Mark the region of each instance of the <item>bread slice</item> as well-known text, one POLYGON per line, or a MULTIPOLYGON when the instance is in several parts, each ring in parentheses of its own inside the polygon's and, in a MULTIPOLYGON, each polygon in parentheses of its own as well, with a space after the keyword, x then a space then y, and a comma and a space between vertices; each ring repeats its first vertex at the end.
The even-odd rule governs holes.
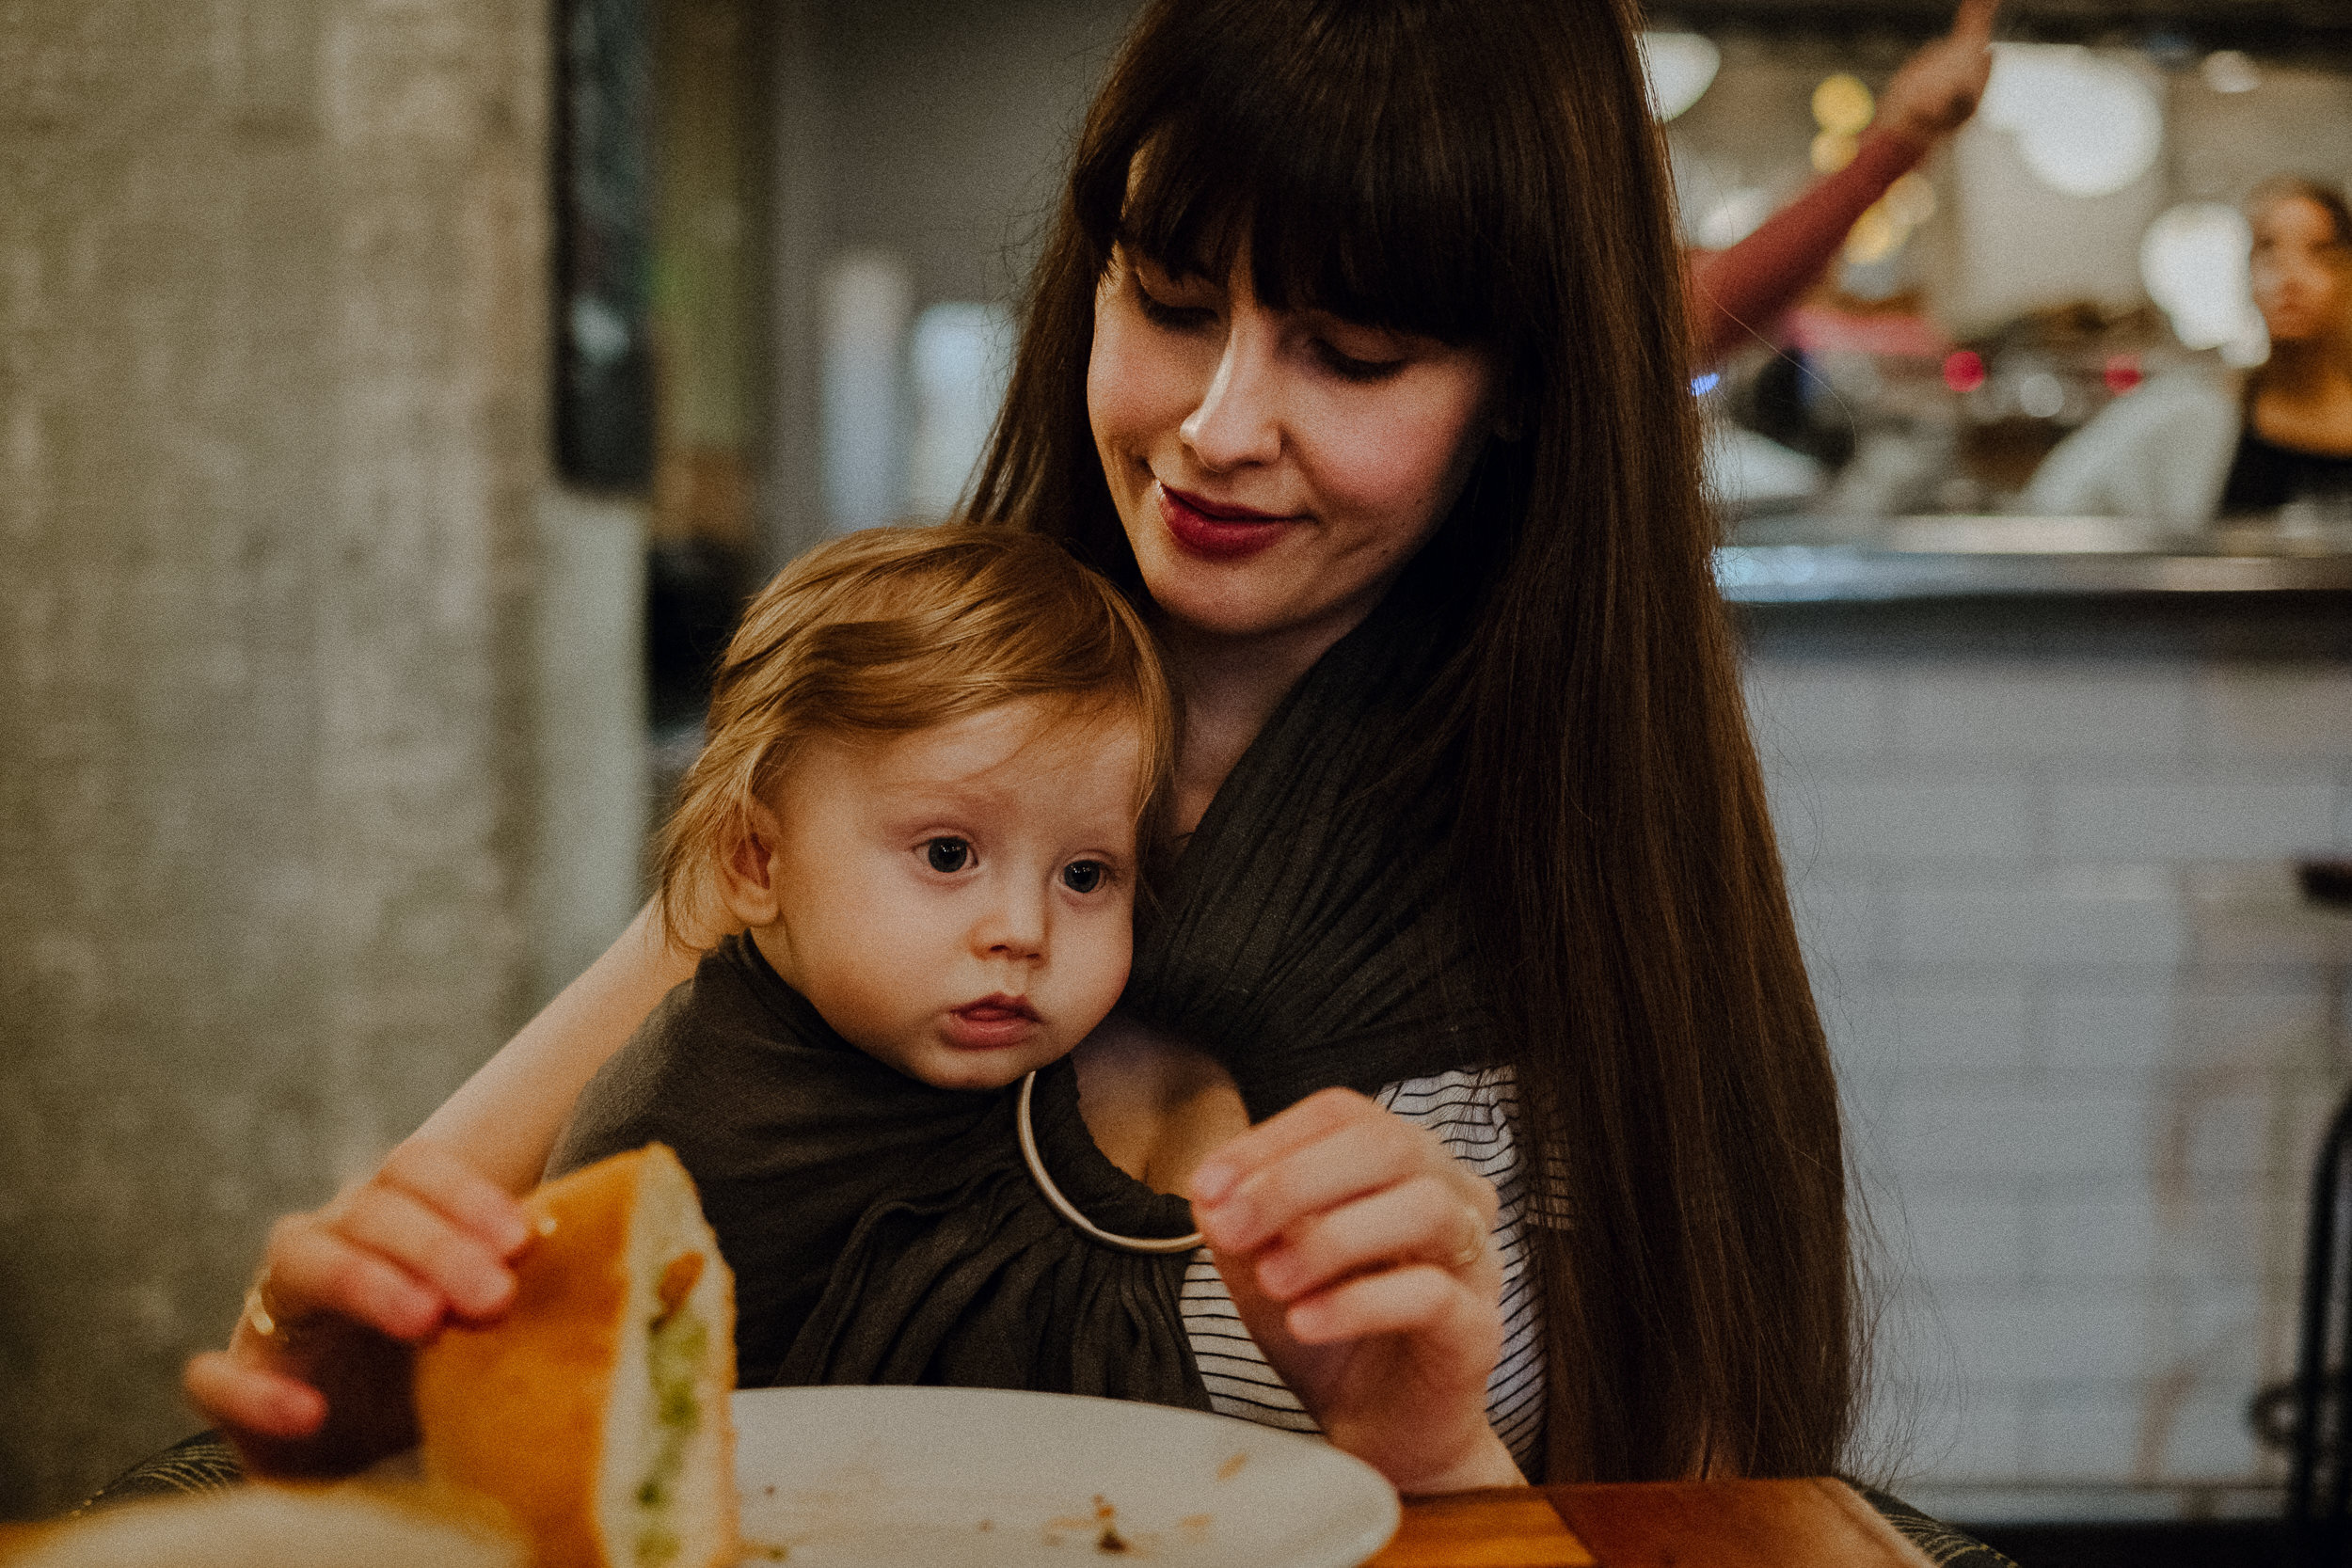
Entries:
POLYGON ((452 1325, 418 1355, 414 1387, 427 1479, 473 1490, 501 1505, 531 1541, 537 1568, 704 1568, 734 1562, 739 1554, 729 1397, 734 1385, 733 1283, 686 1173, 669 1148, 659 1143, 595 1164, 544 1186, 530 1199, 540 1234, 517 1263, 518 1291, 511 1310, 488 1326, 452 1325))

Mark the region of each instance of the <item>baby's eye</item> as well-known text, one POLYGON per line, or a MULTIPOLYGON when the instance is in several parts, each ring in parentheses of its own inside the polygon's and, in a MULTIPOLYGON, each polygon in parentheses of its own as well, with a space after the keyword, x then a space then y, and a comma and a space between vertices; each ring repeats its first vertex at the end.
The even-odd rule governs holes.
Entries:
POLYGON ((1062 880, 1069 889, 1079 894, 1089 894, 1095 891, 1101 886, 1106 876, 1106 868, 1102 863, 1093 861, 1077 861, 1065 865, 1061 874, 1062 880))
POLYGON ((942 836, 928 840, 924 847, 929 865, 932 870, 945 874, 960 872, 969 864, 972 848, 967 841, 957 837, 942 836))

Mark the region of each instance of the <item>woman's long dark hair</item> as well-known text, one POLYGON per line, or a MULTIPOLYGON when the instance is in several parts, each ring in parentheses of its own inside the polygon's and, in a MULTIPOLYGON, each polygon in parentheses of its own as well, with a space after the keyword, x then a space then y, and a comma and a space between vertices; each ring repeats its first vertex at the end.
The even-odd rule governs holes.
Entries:
POLYGON ((1257 296, 1486 347, 1501 372, 1501 426, 1439 533, 1407 572, 1459 609, 1466 630, 1450 677, 1429 704, 1428 739, 1460 801, 1454 837, 1468 914, 1520 1087, 1522 1155, 1564 1222, 1530 1227, 1547 1309, 1549 1479, 1671 1479, 1703 1466, 1753 1475, 1820 1474, 1838 1462, 1853 1405, 1854 1321, 1836 1091, 1796 940, 1741 700, 1733 641, 1708 570, 1715 528, 1702 498, 1684 303, 1662 153, 1645 103, 1629 0, 1159 0, 1137 24, 1085 123, 1065 200, 1040 263, 1007 405, 976 493, 974 516, 1045 528, 1136 594, 1143 591, 1095 453, 1085 393, 1095 290, 1116 241, 1174 270, 1219 277, 1245 242, 1257 296))

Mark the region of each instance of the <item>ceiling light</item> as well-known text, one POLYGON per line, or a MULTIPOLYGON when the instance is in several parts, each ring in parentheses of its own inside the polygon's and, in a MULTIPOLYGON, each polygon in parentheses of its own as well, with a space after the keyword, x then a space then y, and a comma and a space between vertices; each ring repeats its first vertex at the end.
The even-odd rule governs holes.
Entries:
POLYGON ((1915 229, 1933 217, 1938 209, 1938 200, 1932 181, 1914 170, 1897 180, 1883 198, 1895 221, 1908 229, 1915 229))
POLYGON ((2267 356, 2267 334, 2250 298, 2248 263, 2251 239, 2248 221, 2235 208, 2220 203, 2197 202, 2177 205, 2157 217, 2144 235, 2140 257, 2142 278, 2153 300, 2167 312, 2179 341, 2191 350, 2220 349, 2226 361, 2238 366, 2259 363, 2267 356))
POLYGON ((2216 93, 2235 94, 2252 91, 2262 85, 2261 70, 2249 55, 2238 50, 2218 50, 2207 55, 2201 66, 2201 73, 2207 87, 2216 93))
POLYGON ((1726 249, 1748 237, 1771 215, 1772 205, 1771 191, 1762 186, 1746 186, 1731 191, 1709 208, 1701 220, 1695 236, 1701 245, 1710 249, 1726 249))
POLYGON ((1858 153, 1859 142, 1853 135, 1824 129, 1815 136, 1809 150, 1809 160, 1816 172, 1824 175, 1836 172, 1851 164, 1858 153))
POLYGON ((1857 265, 1867 266, 1883 261, 1894 255, 1908 238, 1908 230, 1894 222, 1882 202, 1866 210, 1850 231, 1844 248, 1846 261, 1857 265))
POLYGON ((1853 75, 1842 72, 1824 78, 1812 94, 1811 108, 1818 126, 1823 131, 1856 137, 1875 117, 1875 99, 1869 88, 1853 75))
POLYGON ((1661 122, 1672 120, 1696 103, 1712 82, 1722 62, 1719 47, 1706 36, 1686 32, 1645 32, 1640 39, 1641 53, 1653 112, 1661 122))
POLYGON ((2160 108, 2147 85, 2128 67, 2078 45, 2001 44, 1994 44, 1994 67, 1981 107, 1986 123, 2011 132, 2025 163, 2047 186, 2068 195, 2091 198, 2119 192, 2147 174, 2161 149, 2163 129, 2160 108))

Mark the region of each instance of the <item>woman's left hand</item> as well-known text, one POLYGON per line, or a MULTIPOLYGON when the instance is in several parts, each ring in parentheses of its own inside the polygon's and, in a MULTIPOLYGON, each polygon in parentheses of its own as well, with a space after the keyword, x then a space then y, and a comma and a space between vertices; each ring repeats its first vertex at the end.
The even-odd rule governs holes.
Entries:
POLYGON ((1486 1418, 1486 1385, 1502 1349, 1501 1269, 1489 1238, 1499 1206, 1493 1187, 1455 1163, 1436 1137, 1352 1091, 1327 1088, 1232 1139, 1201 1162, 1189 1182, 1196 1218, 1247 1327, 1273 1366, 1337 1446, 1375 1465, 1402 1492, 1433 1493, 1525 1481, 1486 1418))

